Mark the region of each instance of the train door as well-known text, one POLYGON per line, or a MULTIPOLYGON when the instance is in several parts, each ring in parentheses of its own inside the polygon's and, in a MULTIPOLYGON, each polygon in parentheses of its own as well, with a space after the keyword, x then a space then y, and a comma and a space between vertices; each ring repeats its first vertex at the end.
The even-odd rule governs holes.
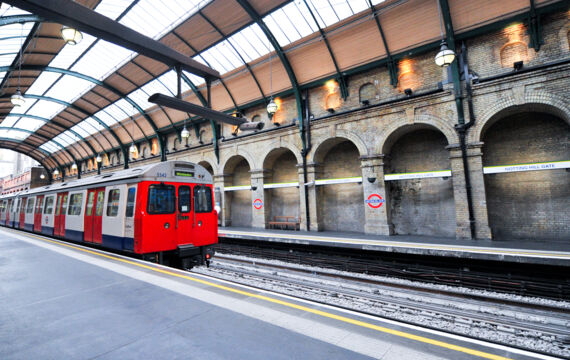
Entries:
POLYGON ((87 200, 84 221, 84 238, 86 242, 90 242, 100 244, 102 243, 102 222, 105 188, 99 188, 95 189, 89 189, 87 195, 87 200))
POLYGON ((13 200, 11 198, 8 202, 6 213, 6 221, 5 225, 10 227, 11 215, 13 200))
POLYGON ((175 226, 177 237, 177 244, 184 244, 193 243, 193 221, 194 217, 191 205, 191 187, 186 185, 181 185, 178 187, 177 210, 175 226))
POLYGON ((25 213, 26 203, 28 198, 23 198, 22 200, 21 198, 20 206, 19 211, 20 209, 19 218, 19 226, 17 226, 21 229, 24 229, 25 225, 25 213))
POLYGON ((151 184, 148 189, 147 212, 149 214, 148 220, 143 222, 142 227, 143 241, 143 249, 149 251, 163 251, 167 249, 175 249, 177 245, 176 224, 177 219, 176 202, 176 187, 172 185, 167 185, 163 184, 151 184))
POLYGON ((63 237, 65 236, 65 218, 66 214, 68 193, 66 192, 64 193, 58 193, 57 196, 55 212, 54 219, 54 236, 63 237))
POLYGON ((204 185, 195 185, 193 191, 193 202, 194 206, 193 213, 193 244, 196 246, 200 246, 204 244, 209 243, 217 236, 216 232, 217 226, 217 215, 213 210, 212 190, 211 187, 204 185))
POLYGON ((4 199, 0 204, 0 225, 5 225, 5 212, 6 202, 4 199))
POLYGON ((37 197, 35 210, 34 217, 34 226, 33 231, 38 233, 42 233, 41 232, 42 211, 44 195, 41 195, 37 197))
POLYGON ((136 192, 137 188, 136 185, 128 186, 127 193, 127 201, 125 213, 124 234, 125 239, 123 244, 124 250, 134 250, 134 216, 135 210, 136 192))

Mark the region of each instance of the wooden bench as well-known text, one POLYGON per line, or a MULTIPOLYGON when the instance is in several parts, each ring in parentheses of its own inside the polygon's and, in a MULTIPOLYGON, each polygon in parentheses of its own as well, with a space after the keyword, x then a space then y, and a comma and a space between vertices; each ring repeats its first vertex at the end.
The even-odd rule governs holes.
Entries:
POLYGON ((300 228, 300 218, 293 216, 274 216, 272 221, 268 222, 270 230, 271 229, 287 229, 291 227, 295 230, 299 230, 300 228))

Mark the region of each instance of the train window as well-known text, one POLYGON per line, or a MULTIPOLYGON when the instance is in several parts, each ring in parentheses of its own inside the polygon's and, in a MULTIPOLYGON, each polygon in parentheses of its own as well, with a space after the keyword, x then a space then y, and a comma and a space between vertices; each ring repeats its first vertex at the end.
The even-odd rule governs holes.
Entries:
POLYGON ((46 198, 44 209, 44 214, 48 214, 48 215, 53 213, 54 196, 50 196, 46 198))
POLYGON ((61 214, 65 215, 66 214, 67 206, 68 195, 66 193, 63 197, 61 207, 61 214))
POLYGON ((40 197, 37 202, 36 205, 35 213, 37 214, 41 213, 43 199, 44 198, 40 197))
POLYGON ((61 196, 57 196, 56 204, 55 209, 55 216, 60 215, 61 208, 60 206, 62 197, 61 196))
POLYGON ((26 200, 28 199, 24 198, 21 202, 20 204, 20 208, 19 209, 20 213, 24 213, 24 211, 26 204, 26 200))
POLYGON ((87 216, 91 216, 92 214, 94 198, 95 193, 94 192, 90 192, 88 195, 88 197, 86 207, 86 211, 85 215, 87 216))
POLYGON ((209 187, 202 185, 198 185, 194 187, 194 211, 197 213, 205 213, 213 211, 212 196, 211 190, 209 187))
POLYGON ((26 213, 29 214, 33 213, 35 201, 36 200, 32 198, 28 200, 27 208, 26 209, 26 213))
POLYGON ((81 214, 82 198, 82 194, 80 193, 78 194, 73 194, 71 195, 68 209, 68 215, 72 215, 76 216, 81 214))
POLYGON ((106 216, 110 217, 114 217, 118 215, 119 204, 120 196, 120 190, 118 189, 114 189, 109 192, 108 199, 108 201, 106 213, 106 216))
POLYGON ((99 191, 97 194, 97 201, 95 215, 98 216, 102 216, 103 212, 104 193, 104 191, 99 191))
POLYGON ((132 187, 128 189, 127 202, 126 213, 126 217, 133 217, 134 213, 135 200, 136 196, 136 187, 132 187))
POLYGON ((148 208, 147 210, 149 214, 169 214, 174 213, 175 209, 175 187, 171 185, 149 185, 148 202, 148 208))
POLYGON ((191 210, 191 190, 189 186, 180 186, 178 190, 178 210, 182 213, 190 212, 191 210))

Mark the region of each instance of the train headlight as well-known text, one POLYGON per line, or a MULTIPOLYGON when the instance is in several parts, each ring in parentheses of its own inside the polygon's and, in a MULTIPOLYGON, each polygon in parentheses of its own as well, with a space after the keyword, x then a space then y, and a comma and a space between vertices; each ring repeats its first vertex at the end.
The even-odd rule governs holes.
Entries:
POLYGON ((201 227, 202 225, 202 221, 198 221, 198 226, 201 227))

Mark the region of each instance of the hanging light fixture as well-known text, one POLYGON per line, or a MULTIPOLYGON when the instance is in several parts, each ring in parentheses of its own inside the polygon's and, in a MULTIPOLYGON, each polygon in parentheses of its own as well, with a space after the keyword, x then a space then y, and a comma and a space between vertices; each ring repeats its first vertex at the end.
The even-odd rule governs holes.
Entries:
POLYGON ((96 158, 96 161, 99 165, 102 161, 102 159, 99 153, 96 158))
POLYGON ((71 169, 75 171, 75 169, 76 171, 78 167, 76 163, 73 163, 71 167, 71 169))
MULTIPOLYGON (((132 137, 132 143, 129 149, 130 154, 134 156, 136 154, 137 150, 136 146, 134 142, 134 133, 135 121, 134 116, 133 114, 133 119, 132 134, 131 139, 132 137)), ((134 109, 134 104, 133 107, 134 109)))
POLYGON ((57 168, 53 171, 53 175, 57 177, 57 175, 58 177, 60 173, 58 169, 57 168))
POLYGON ((267 106, 267 111, 269 115, 271 119, 276 112, 277 112, 278 108, 278 107, 273 98, 272 91, 272 55, 270 52, 270 94, 271 96, 269 104, 267 106))
POLYGON ((181 132, 181 137, 184 139, 188 139, 190 137, 190 133, 186 127, 186 120, 184 120, 184 126, 182 131, 181 132))
POLYGON ((20 107, 24 105, 25 104, 25 100, 23 96, 22 95, 20 87, 21 77, 21 71, 23 48, 22 50, 23 44, 23 40, 22 42, 23 34, 23 28, 24 24, 22 23, 21 35, 20 39, 20 51, 18 65, 18 80, 16 93, 11 96, 11 103, 16 107, 20 107))
POLYGON ((134 155, 137 151, 136 145, 133 143, 135 142, 133 142, 130 147, 129 150, 130 153, 134 155))
POLYGON ((440 51, 436 54, 435 59, 435 63, 439 66, 444 68, 449 66, 454 61, 455 57, 455 52, 448 48, 444 37, 442 19, 440 5, 438 0, 436 0, 437 3, 438 13, 440 24, 440 32, 442 40, 440 47, 440 51))
POLYGON ((63 39, 67 44, 74 45, 78 44, 82 40, 83 36, 81 32, 78 30, 74 28, 66 26, 62 26, 61 30, 61 34, 63 39))

